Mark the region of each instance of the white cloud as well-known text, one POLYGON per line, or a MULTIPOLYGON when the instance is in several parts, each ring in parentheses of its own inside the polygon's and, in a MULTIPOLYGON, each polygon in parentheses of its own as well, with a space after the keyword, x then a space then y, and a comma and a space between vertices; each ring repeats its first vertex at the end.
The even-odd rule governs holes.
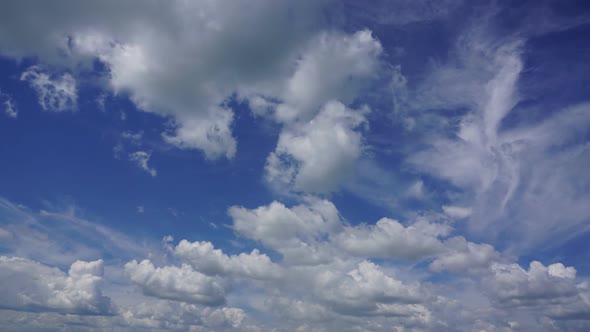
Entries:
POLYGON ((285 260, 291 263, 311 263, 333 259, 330 253, 315 245, 322 238, 338 228, 342 227, 338 211, 334 205, 329 201, 310 198, 308 204, 303 204, 288 208, 281 203, 274 202, 267 206, 263 206, 250 210, 243 207, 231 207, 228 211, 233 220, 233 228, 241 235, 260 242, 266 247, 279 251, 283 256, 285 260))
MULTIPOLYGON (((369 79, 375 76, 379 65, 379 56, 382 51, 382 47, 379 41, 374 38, 369 30, 363 30, 351 35, 328 33, 323 33, 313 39, 302 53, 295 70, 291 77, 287 80, 283 91, 276 95, 271 95, 271 100, 281 100, 275 106, 275 118, 281 122, 289 122, 299 120, 306 122, 312 119, 326 102, 332 100, 339 100, 347 104, 353 101, 358 92, 369 79)), ((261 96, 254 96, 251 103, 254 109, 268 108, 269 101, 265 101, 261 96)))
POLYGON ((467 218, 471 215, 472 211, 472 209, 471 208, 458 206, 444 205, 443 207, 442 205, 443 212, 448 216, 455 219, 463 219, 467 218))
POLYGON ((236 152, 237 147, 237 143, 231 132, 231 126, 234 116, 231 110, 223 108, 217 108, 212 110, 204 117, 199 117, 191 116, 184 118, 176 118, 178 123, 173 134, 164 133, 163 137, 167 142, 175 145, 181 148, 191 148, 200 149, 204 152, 207 159, 216 159, 223 156, 229 159, 233 158, 236 152))
POLYGON ((576 275, 576 270, 572 267, 565 267, 562 263, 557 263, 546 266, 536 260, 530 263, 529 271, 522 268, 517 264, 495 264, 491 266, 491 279, 489 280, 490 296, 501 305, 520 307, 523 306, 533 306, 554 303, 565 303, 569 301, 568 298, 578 295, 578 290, 575 283, 576 275))
POLYGON ((590 120, 587 103, 559 110, 542 110, 542 121, 509 123, 508 117, 515 108, 522 110, 527 107, 519 103, 523 98, 519 92, 519 81, 523 68, 523 41, 512 38, 494 38, 486 27, 478 25, 462 35, 448 62, 432 68, 424 81, 417 88, 415 101, 411 107, 422 110, 423 115, 437 109, 462 109, 466 112, 450 122, 458 122, 457 128, 450 127, 428 138, 429 148, 412 154, 408 160, 418 170, 448 181, 458 189, 459 194, 451 194, 451 203, 443 209, 447 215, 457 219, 469 217, 468 230, 490 241, 503 233, 516 251, 529 250, 545 242, 547 238, 565 240, 582 230, 589 214, 588 205, 581 202, 588 198, 588 194, 579 189, 589 181, 578 171, 590 163, 587 144, 580 139, 587 131, 590 120), (468 205, 470 210, 458 210, 456 204, 468 205))
POLYGON ((151 156, 151 153, 143 151, 136 151, 134 152, 129 154, 129 159, 137 164, 138 168, 139 167, 148 173, 153 177, 157 176, 157 171, 153 168, 148 165, 149 160, 151 156))
POLYGON ((191 303, 209 305, 220 305, 225 303, 225 291, 223 287, 215 278, 209 277, 199 272, 194 270, 188 265, 184 264, 180 267, 173 266, 155 267, 151 261, 145 260, 139 263, 134 260, 125 264, 125 270, 131 281, 139 286, 145 295, 166 299, 191 303))
POLYGON ((121 134, 121 138, 127 140, 131 143, 135 145, 139 145, 140 144, 144 134, 143 131, 135 132, 130 131, 126 131, 121 134))
POLYGON ((464 237, 454 237, 444 241, 444 250, 429 266, 431 270, 439 272, 444 270, 454 272, 480 272, 489 267, 492 263, 502 260, 500 255, 490 244, 478 244, 466 241, 464 237))
POLYGON ((36 90, 39 99, 39 103, 43 110, 56 112, 73 111, 77 109, 77 92, 76 81, 73 76, 67 73, 62 74, 61 76, 53 77, 46 73, 38 66, 32 66, 20 75, 20 81, 26 81, 36 90))
POLYGON ((315 118, 308 122, 295 124, 287 127, 281 132, 276 149, 268 158, 265 168, 267 181, 280 188, 293 186, 295 190, 324 193, 337 190, 342 181, 351 174, 355 161, 361 156, 363 148, 362 134, 354 129, 366 123, 364 116, 368 109, 352 110, 347 108, 340 102, 333 101, 326 104, 315 118))
POLYGON ((115 313, 110 298, 103 296, 101 288, 103 273, 103 264, 102 260, 91 262, 76 261, 71 266, 67 274, 54 267, 47 266, 24 258, 0 256, 0 296, 3 300, 0 306, 4 309, 9 309, 23 311, 50 311, 62 313, 85 315, 109 315, 115 313))
POLYGON ((2 104, 4 105, 4 114, 10 118, 17 118, 18 114, 18 111, 11 96, 5 93, 0 90, 0 100, 2 100, 2 104))
MULTIPOLYGON (((248 102, 260 113, 272 112, 275 119, 282 122, 311 119, 327 101, 336 99, 348 104, 355 100, 359 91, 378 74, 382 49, 380 42, 367 29, 348 34, 325 28, 325 5, 330 1, 301 1, 297 2, 258 0, 247 4, 250 10, 243 10, 243 3, 230 2, 195 2, 171 1, 165 6, 150 3, 139 7, 114 1, 106 1, 88 6, 65 1, 54 4, 53 10, 30 11, 27 5, 10 6, 11 17, 2 20, 2 25, 12 34, 0 34, 0 45, 4 54, 15 57, 36 56, 50 64, 78 69, 88 67, 94 58, 106 65, 108 87, 116 94, 127 94, 139 109, 172 118, 173 125, 162 135, 166 141, 181 148, 202 150, 208 159, 231 158, 236 154, 237 142, 231 130, 235 112, 229 108, 227 101, 235 96, 248 102), (66 11, 76 15, 61 16, 57 14, 66 11), (37 22, 33 26, 23 22, 37 22)), ((64 110, 67 103, 75 104, 75 94, 64 93, 68 91, 76 92, 72 76, 66 75, 52 82, 71 89, 59 88, 61 98, 41 102, 47 109, 64 110)), ((26 76, 45 92, 51 79, 33 68, 26 76)))
POLYGON ((225 331, 235 328, 247 328, 246 319, 246 314, 242 309, 229 307, 215 308, 200 307, 192 304, 178 302, 158 300, 151 300, 136 304, 127 308, 121 313, 122 321, 121 325, 126 327, 151 329, 182 330, 203 330, 207 331, 218 330, 225 331))
POLYGON ((433 256, 443 250, 443 245, 437 237, 446 235, 451 231, 449 226, 438 224, 433 224, 422 221, 412 225, 405 227, 397 221, 386 218, 382 218, 374 225, 360 225, 344 229, 342 233, 338 234, 333 241, 344 250, 353 255, 380 258, 398 258, 411 260, 422 259, 426 257, 433 256))
POLYGON ((18 114, 18 112, 15 107, 12 101, 11 100, 8 100, 4 101, 5 110, 5 114, 9 117, 12 118, 16 118, 18 114))
POLYGON ((261 253, 255 249, 250 253, 241 253, 237 255, 228 256, 219 249, 215 249, 213 245, 209 242, 190 242, 182 239, 174 249, 174 255, 183 261, 188 263, 200 272, 210 275, 224 275, 243 277, 254 279, 271 279, 278 278, 282 272, 278 265, 273 263, 267 255, 261 253))
POLYGON ((326 279, 319 286, 322 300, 328 302, 334 311, 347 315, 369 315, 417 315, 428 321, 430 315, 429 311, 421 305, 414 305, 426 300, 418 284, 407 285, 387 275, 376 265, 368 261, 362 261, 355 269, 348 272, 346 276, 339 277, 334 280, 326 279))

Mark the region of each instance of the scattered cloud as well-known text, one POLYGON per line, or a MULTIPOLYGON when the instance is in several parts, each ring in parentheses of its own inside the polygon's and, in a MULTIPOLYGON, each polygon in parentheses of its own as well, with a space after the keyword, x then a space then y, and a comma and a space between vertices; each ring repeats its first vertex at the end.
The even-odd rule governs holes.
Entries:
POLYGON ((114 313, 114 309, 109 298, 103 295, 101 289, 103 274, 103 262, 100 260, 92 262, 77 261, 72 264, 67 274, 58 269, 23 258, 0 256, 0 296, 3 300, 0 308, 22 311, 39 312, 57 312, 65 314, 92 315, 110 315, 114 313))
POLYGON ((134 260, 125 264, 125 271, 133 283, 139 286, 145 295, 166 299, 190 303, 217 306, 225 303, 225 291, 222 285, 213 278, 192 269, 189 265, 175 266, 155 267, 152 262, 148 260, 144 260, 139 263, 134 260))
POLYGON ((7 117, 15 119, 18 115, 18 110, 15 105, 14 102, 13 98, 9 95, 5 93, 0 90, 0 102, 1 100, 4 107, 4 112, 7 117))
POLYGON ((129 154, 129 160, 135 162, 138 167, 145 171, 153 177, 157 176, 157 172, 153 167, 149 167, 148 163, 150 159, 151 155, 151 152, 141 151, 136 151, 129 154))
POLYGON ((67 73, 61 75, 51 75, 43 71, 39 66, 31 66, 20 75, 20 80, 28 82, 30 86, 34 88, 37 93, 39 104, 44 111, 60 112, 77 110, 77 103, 78 95, 76 81, 73 76, 67 73))

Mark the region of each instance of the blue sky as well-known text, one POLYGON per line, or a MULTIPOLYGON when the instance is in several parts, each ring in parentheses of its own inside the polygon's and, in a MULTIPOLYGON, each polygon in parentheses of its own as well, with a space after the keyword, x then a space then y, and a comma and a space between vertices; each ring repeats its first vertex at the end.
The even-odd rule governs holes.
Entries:
POLYGON ((361 1, 117 1, 85 2, 61 0, 52 2, 24 1, 0 4, 0 233, 0 325, 10 331, 88 331, 587 331, 590 327, 590 234, 590 98, 590 7, 583 1, 361 1))

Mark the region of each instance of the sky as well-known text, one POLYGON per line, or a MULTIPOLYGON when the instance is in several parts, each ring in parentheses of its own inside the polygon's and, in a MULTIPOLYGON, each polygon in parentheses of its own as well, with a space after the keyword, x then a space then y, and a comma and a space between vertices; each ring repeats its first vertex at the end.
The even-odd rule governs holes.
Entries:
POLYGON ((6 331, 544 331, 590 331, 590 7, 588 1, 334 0, 242 0, 50 1, 0 1, 0 326, 6 331))

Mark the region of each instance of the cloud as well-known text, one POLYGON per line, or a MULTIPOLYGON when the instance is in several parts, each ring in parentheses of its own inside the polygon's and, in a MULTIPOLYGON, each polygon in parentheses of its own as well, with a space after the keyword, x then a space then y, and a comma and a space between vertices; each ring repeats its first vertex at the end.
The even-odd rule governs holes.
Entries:
POLYGON ((265 168, 267 181, 280 188, 293 186, 295 190, 309 192, 325 193, 337 190, 341 182, 351 174, 355 161, 361 156, 363 148, 362 134, 354 129, 366 123, 364 115, 369 109, 352 110, 345 107, 342 103, 334 101, 326 104, 316 117, 311 121, 287 127, 281 132, 277 146, 274 152, 269 155, 265 168))
POLYGON ((435 260, 430 263, 429 267, 431 270, 439 272, 444 270, 452 272, 480 272, 486 269, 492 264, 502 260, 501 256, 490 244, 479 244, 467 241, 462 237, 454 237, 444 241, 444 252, 440 254, 435 260))
POLYGON ((271 100, 265 100, 263 96, 254 96, 250 104, 255 112, 262 114, 268 111, 274 111, 274 118, 280 122, 290 122, 299 120, 306 122, 312 119, 326 102, 333 100, 338 100, 346 104, 352 103, 360 90, 370 79, 375 77, 380 66, 379 59, 382 49, 380 42, 374 38, 369 30, 362 30, 350 35, 331 33, 321 33, 306 46, 296 64, 296 68, 292 75, 286 80, 283 90, 276 95, 267 96, 271 100), (277 103, 273 103, 274 100, 281 100, 277 103))
POLYGON ((3 100, 2 103, 4 106, 4 112, 7 117, 15 119, 18 115, 18 110, 15 105, 14 102, 13 98, 9 95, 5 93, 0 90, 0 100, 3 100))
POLYGON ((38 95, 40 105, 43 110, 55 112, 72 111, 77 110, 77 90, 76 81, 72 75, 65 73, 60 76, 53 75, 53 77, 46 73, 38 66, 32 66, 20 75, 20 80, 28 82, 30 86, 34 88, 38 95))
POLYGON ((140 287, 145 295, 152 296, 160 298, 197 304, 201 304, 215 306, 225 304, 225 291, 222 285, 215 279, 192 269, 189 265, 184 264, 180 267, 172 266, 167 266, 160 268, 154 266, 152 262, 148 260, 144 260, 139 263, 134 260, 125 264, 125 270, 131 281, 140 287))
POLYGON ((54 267, 47 266, 24 258, 0 256, 0 296, 3 300, 0 306, 5 309, 36 312, 51 311, 65 314, 92 315, 112 315, 114 311, 110 298, 103 296, 101 288, 103 273, 103 264, 102 260, 91 262, 77 261, 72 264, 67 274, 54 267))
POLYGON ((210 331, 215 330, 226 331, 240 328, 244 330, 248 330, 248 325, 246 321, 247 316, 242 309, 229 307, 215 308, 200 307, 196 305, 179 302, 159 300, 151 300, 142 302, 128 308, 121 313, 122 321, 120 325, 124 327, 175 330, 192 330, 196 329, 210 331))
POLYGON ((490 292, 490 296, 501 305, 520 307, 532 306, 555 303, 568 303, 568 298, 576 296, 579 292, 575 284, 576 274, 576 270, 572 267, 565 267, 562 263, 557 263, 546 266, 536 260, 530 263, 528 271, 522 268, 517 264, 504 265, 502 264, 494 264, 491 268, 492 275, 489 281, 490 292))
MULTIPOLYGON (((248 4, 253 10, 243 11, 243 4, 230 2, 192 3, 173 1, 164 6, 152 3, 138 7, 113 1, 84 6, 65 1, 55 4, 56 11, 46 9, 32 14, 25 3, 10 7, 11 16, 27 17, 21 21, 7 17, 2 21, 5 28, 14 33, 0 35, 0 45, 4 54, 12 57, 37 56, 49 64, 76 69, 89 67, 94 59, 105 65, 107 87, 115 94, 126 94, 140 110, 171 118, 170 127, 162 133, 164 141, 183 149, 200 149, 207 159, 234 158, 238 143, 231 130, 235 116, 228 102, 235 97, 247 102, 256 114, 269 113, 278 122, 309 121, 331 99, 348 104, 355 100, 358 93, 380 72, 382 44, 366 29, 348 34, 326 27, 323 9, 329 1, 301 1, 296 4, 285 1, 258 0, 248 4), (59 8, 75 14, 61 17, 59 8), (28 26, 24 21, 37 22, 28 26)), ((39 91, 44 109, 63 110, 76 104, 75 80, 68 74, 53 80, 33 66, 24 76, 39 91), (47 93, 50 85, 58 88, 60 99, 47 93)))
POLYGON ((271 279, 280 277, 282 271, 277 265, 272 262, 268 256, 259 252, 256 248, 250 253, 241 253, 237 255, 228 256, 219 249, 215 249, 212 243, 208 242, 190 242, 182 239, 174 249, 174 255, 184 262, 188 263, 200 272, 210 275, 215 275, 244 277, 252 279, 271 279))
POLYGON ((463 219, 467 218, 471 215, 472 211, 471 208, 465 207, 447 205, 443 205, 442 208, 444 213, 450 217, 456 219, 463 219))
POLYGON ((450 231, 450 227, 440 224, 433 224, 422 221, 406 227, 394 220, 386 218, 382 218, 373 225, 360 225, 344 229, 344 231, 336 236, 333 241, 341 248, 351 254, 358 256, 362 256, 378 258, 396 258, 412 260, 421 259, 425 257, 433 256, 443 250, 443 244, 439 241, 438 237, 442 235, 447 235, 450 231))
POLYGON ((202 149, 207 159, 217 159, 223 156, 229 159, 233 158, 236 152, 237 146, 236 141, 231 132, 231 126, 234 116, 232 110, 221 108, 208 111, 207 117, 203 118, 188 117, 182 120, 177 118, 178 123, 173 134, 164 133, 163 138, 169 143, 185 149, 202 149))
POLYGON ((153 177, 157 176, 157 171, 153 168, 148 166, 148 162, 152 154, 144 151, 136 151, 129 154, 129 159, 137 164, 137 166, 144 170, 145 171, 153 177))
POLYGON ((379 267, 373 263, 363 260, 355 269, 348 272, 347 276, 341 279, 329 280, 331 284, 319 285, 326 287, 319 292, 322 300, 328 302, 334 311, 347 315, 359 315, 363 316, 382 315, 414 315, 423 316, 424 319, 428 319, 429 313, 425 307, 411 305, 422 302, 424 297, 418 285, 406 285, 383 273, 379 267))
POLYGON ((329 253, 314 245, 317 241, 341 226, 340 216, 335 206, 327 200, 311 199, 308 204, 303 204, 288 208, 281 203, 276 202, 250 210, 243 207, 232 206, 228 211, 233 220, 233 229, 241 235, 260 242, 265 246, 281 253, 286 261, 293 263, 310 263, 332 259, 329 253))
POLYGON ((29 259, 53 266, 69 266, 77 260, 96 260, 106 256, 130 259, 151 250, 152 245, 145 241, 135 241, 122 233, 81 217, 75 206, 68 206, 64 208, 52 206, 47 208, 52 211, 43 210, 39 212, 33 212, 25 206, 15 204, 3 198, 0 198, 0 226, 3 232, 2 248, 13 255, 29 259))
MULTIPOLYGON (((426 78, 416 89, 412 107, 428 115, 441 110, 460 110, 454 118, 444 120, 449 125, 436 127, 437 131, 426 138, 427 148, 410 154, 407 160, 410 168, 445 181, 453 186, 450 203, 442 208, 446 214, 457 219, 467 218, 469 213, 468 230, 489 241, 495 241, 501 234, 519 252, 531 250, 549 237, 567 239, 583 230, 588 214, 587 205, 580 202, 589 196, 579 186, 587 180, 577 171, 589 162, 588 148, 584 138, 590 121, 585 103, 559 109, 545 109, 544 105, 526 106, 526 101, 537 97, 524 95, 521 89, 521 77, 527 74, 527 43, 513 36, 496 37, 486 24, 468 29, 461 35, 452 55, 446 63, 431 67, 426 78), (538 120, 522 121, 515 120, 514 113, 521 114, 526 111, 538 113, 538 120), (460 206, 469 206, 470 211, 456 209, 460 206)), ((427 121, 425 115, 420 121, 427 121)))

